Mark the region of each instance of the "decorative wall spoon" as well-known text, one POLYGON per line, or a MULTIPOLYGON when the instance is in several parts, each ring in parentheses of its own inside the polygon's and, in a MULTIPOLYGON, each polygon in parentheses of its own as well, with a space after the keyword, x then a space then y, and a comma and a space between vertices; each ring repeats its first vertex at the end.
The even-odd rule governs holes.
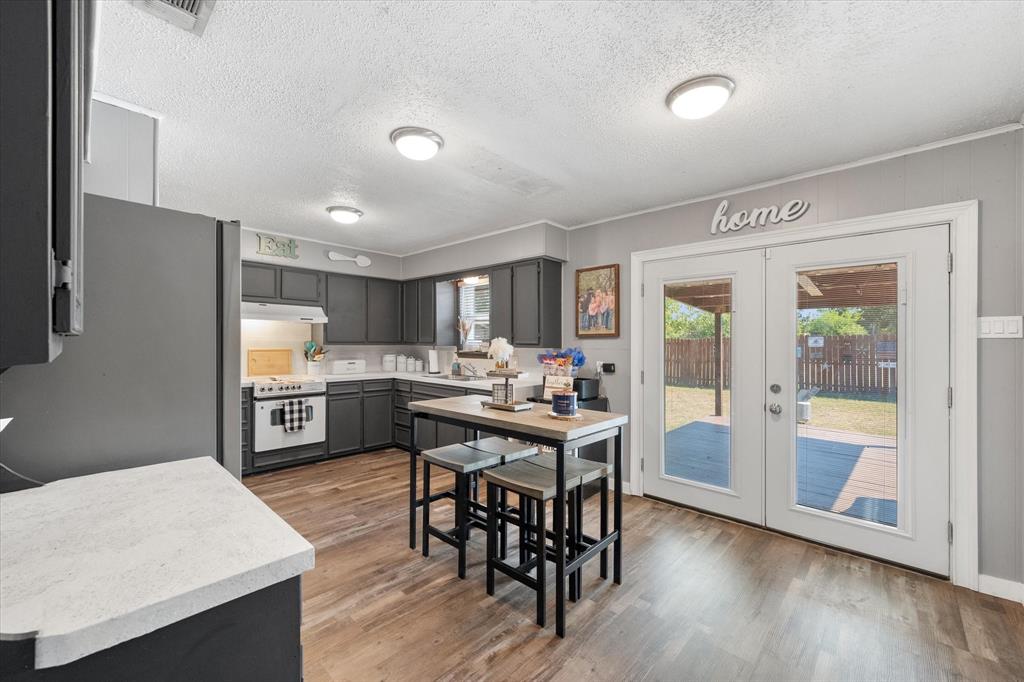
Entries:
POLYGON ((330 261, 354 261, 358 267, 367 267, 371 265, 371 259, 364 255, 358 255, 354 257, 350 257, 330 250, 327 255, 330 261))

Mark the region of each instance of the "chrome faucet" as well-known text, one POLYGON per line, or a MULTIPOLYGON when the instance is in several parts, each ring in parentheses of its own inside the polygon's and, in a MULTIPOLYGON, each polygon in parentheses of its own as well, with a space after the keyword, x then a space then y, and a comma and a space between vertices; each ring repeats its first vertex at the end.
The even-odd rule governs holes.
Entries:
POLYGON ((460 366, 462 373, 478 378, 481 378, 483 375, 479 369, 473 365, 469 363, 462 362, 460 366))

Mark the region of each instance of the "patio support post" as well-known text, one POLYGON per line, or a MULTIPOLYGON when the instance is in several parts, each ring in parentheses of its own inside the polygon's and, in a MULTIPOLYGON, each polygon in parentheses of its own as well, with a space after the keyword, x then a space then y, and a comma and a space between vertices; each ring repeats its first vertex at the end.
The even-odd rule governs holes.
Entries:
POLYGON ((723 412, 722 409, 722 391, 724 375, 723 354, 722 313, 716 311, 714 314, 714 334, 713 367, 715 386, 715 416, 721 416, 723 412))

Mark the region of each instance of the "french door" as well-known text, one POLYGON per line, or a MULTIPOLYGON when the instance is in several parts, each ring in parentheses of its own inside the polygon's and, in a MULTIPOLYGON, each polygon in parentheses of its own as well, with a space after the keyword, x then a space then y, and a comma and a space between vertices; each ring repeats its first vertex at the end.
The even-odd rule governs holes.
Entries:
POLYGON ((949 429, 948 425, 949 341, 948 226, 942 225, 646 264, 644 271, 644 430, 644 493, 939 574, 948 574, 949 429))

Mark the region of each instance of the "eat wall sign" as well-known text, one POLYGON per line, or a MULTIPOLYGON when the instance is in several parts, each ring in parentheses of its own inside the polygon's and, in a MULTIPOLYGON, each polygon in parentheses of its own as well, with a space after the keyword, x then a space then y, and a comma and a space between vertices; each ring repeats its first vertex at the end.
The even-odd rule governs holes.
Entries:
POLYGON ((711 223, 710 231, 712 235, 739 231, 747 227, 752 228, 765 227, 769 224, 778 224, 797 220, 806 213, 810 206, 809 202, 797 199, 793 199, 779 207, 774 205, 750 210, 740 210, 728 216, 728 201, 724 200, 718 205, 711 223))
POLYGON ((294 259, 298 259, 297 248, 297 242, 293 239, 284 239, 267 235, 257 234, 257 254, 261 255, 283 257, 294 259))

